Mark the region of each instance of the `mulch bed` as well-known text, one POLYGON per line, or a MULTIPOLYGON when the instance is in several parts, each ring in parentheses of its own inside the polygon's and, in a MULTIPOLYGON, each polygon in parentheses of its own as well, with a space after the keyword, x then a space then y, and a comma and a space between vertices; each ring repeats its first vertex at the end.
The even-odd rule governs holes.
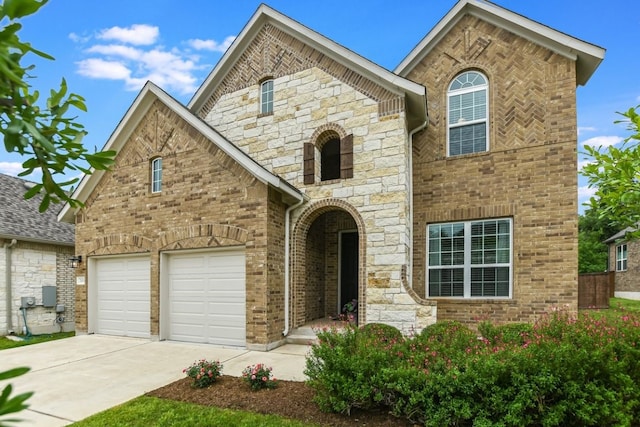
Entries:
POLYGON ((312 422, 323 426, 340 427, 366 426, 371 427, 410 427, 412 424, 381 411, 365 411, 353 410, 351 416, 321 412, 317 404, 313 402, 314 391, 303 382, 287 381, 278 380, 278 386, 274 389, 251 391, 248 385, 241 378, 223 375, 210 388, 198 389, 193 387, 191 378, 185 378, 150 392, 146 395, 160 398, 193 403, 206 406, 247 411, 264 414, 274 414, 307 422, 312 422))

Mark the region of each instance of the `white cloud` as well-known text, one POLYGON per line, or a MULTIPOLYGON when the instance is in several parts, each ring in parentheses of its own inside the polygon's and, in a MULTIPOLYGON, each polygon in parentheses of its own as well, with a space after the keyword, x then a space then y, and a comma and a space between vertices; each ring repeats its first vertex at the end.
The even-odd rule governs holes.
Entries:
POLYGON ((7 175, 16 176, 21 172, 24 170, 21 163, 19 162, 0 162, 0 172, 7 175))
POLYGON ((159 27, 142 24, 134 24, 127 28, 123 28, 117 26, 102 30, 97 36, 99 39, 110 40, 116 40, 125 43, 137 45, 151 45, 155 43, 159 36, 159 27))
POLYGON ((108 56, 116 56, 128 59, 135 60, 139 59, 142 56, 143 52, 142 50, 128 46, 120 45, 96 45, 87 49, 86 52, 100 54, 108 56))
POLYGON ((212 40, 192 39, 187 42, 191 47, 197 50, 202 50, 218 52, 224 53, 228 49, 235 39, 235 36, 229 36, 221 43, 216 42, 218 41, 212 40))
POLYGON ((584 132, 593 132, 597 130, 597 128, 593 127, 578 127, 578 135, 580 135, 584 132))
POLYGON ((586 146, 587 145, 591 146, 595 148, 600 147, 607 147, 623 142, 624 138, 617 136, 600 136, 594 137, 583 141, 582 145, 586 146))
POLYGON ((90 58, 78 62, 78 74, 91 78, 117 80, 124 80, 126 81, 130 79, 131 71, 123 63, 116 61, 110 61, 97 58, 90 58))
POLYGON ((598 188, 593 188, 586 186, 580 186, 578 189, 578 200, 582 202, 584 202, 591 198, 596 193, 597 189, 598 188))

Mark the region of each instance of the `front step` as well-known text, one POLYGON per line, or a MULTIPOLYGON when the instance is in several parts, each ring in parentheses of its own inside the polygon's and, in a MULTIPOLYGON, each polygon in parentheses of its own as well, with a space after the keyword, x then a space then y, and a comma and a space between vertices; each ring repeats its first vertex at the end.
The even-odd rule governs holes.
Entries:
POLYGON ((303 326, 303 327, 292 329, 290 333, 286 336, 286 343, 291 344, 309 345, 318 343, 317 337, 312 327, 303 326))

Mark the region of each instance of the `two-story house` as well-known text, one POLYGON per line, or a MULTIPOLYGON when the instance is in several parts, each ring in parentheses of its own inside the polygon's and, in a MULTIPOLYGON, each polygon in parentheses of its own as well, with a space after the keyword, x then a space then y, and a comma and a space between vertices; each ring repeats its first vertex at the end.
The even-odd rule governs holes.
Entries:
POLYGON ((118 151, 114 168, 85 177, 73 195, 85 204, 80 210, 66 205, 58 218, 76 223, 76 251, 86 261, 78 270, 76 331, 233 345, 266 350, 282 344, 291 330, 318 319, 337 315, 346 302, 357 300, 359 324, 382 322, 410 332, 446 318, 471 324, 485 318, 498 322, 530 321, 556 304, 577 310, 577 163, 576 86, 585 84, 604 57, 604 50, 485 1, 460 0, 392 72, 368 60, 269 7, 262 4, 185 107, 151 82, 145 85, 104 147, 118 151))

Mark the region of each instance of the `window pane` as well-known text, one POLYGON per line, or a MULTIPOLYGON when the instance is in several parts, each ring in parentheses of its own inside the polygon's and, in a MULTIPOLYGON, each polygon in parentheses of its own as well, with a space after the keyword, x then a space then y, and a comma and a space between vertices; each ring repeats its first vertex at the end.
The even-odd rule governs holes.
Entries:
POLYGON ((269 80, 261 83, 261 114, 270 113, 273 111, 273 80, 269 80))
POLYGON ((483 123, 456 127, 450 129, 450 142, 449 155, 455 155, 465 154, 486 151, 486 124, 483 123))
POLYGON ((160 192, 162 185, 162 158, 157 158, 153 160, 151 165, 152 169, 152 181, 151 185, 152 189, 152 192, 160 192))
POLYGON ((429 270, 429 296, 432 297, 444 296, 455 297, 460 297, 464 295, 463 275, 464 277, 463 269, 438 269, 438 270, 429 270))
POLYGON ((509 267, 489 267, 487 268, 472 268, 471 277, 471 297, 509 297, 509 267))

